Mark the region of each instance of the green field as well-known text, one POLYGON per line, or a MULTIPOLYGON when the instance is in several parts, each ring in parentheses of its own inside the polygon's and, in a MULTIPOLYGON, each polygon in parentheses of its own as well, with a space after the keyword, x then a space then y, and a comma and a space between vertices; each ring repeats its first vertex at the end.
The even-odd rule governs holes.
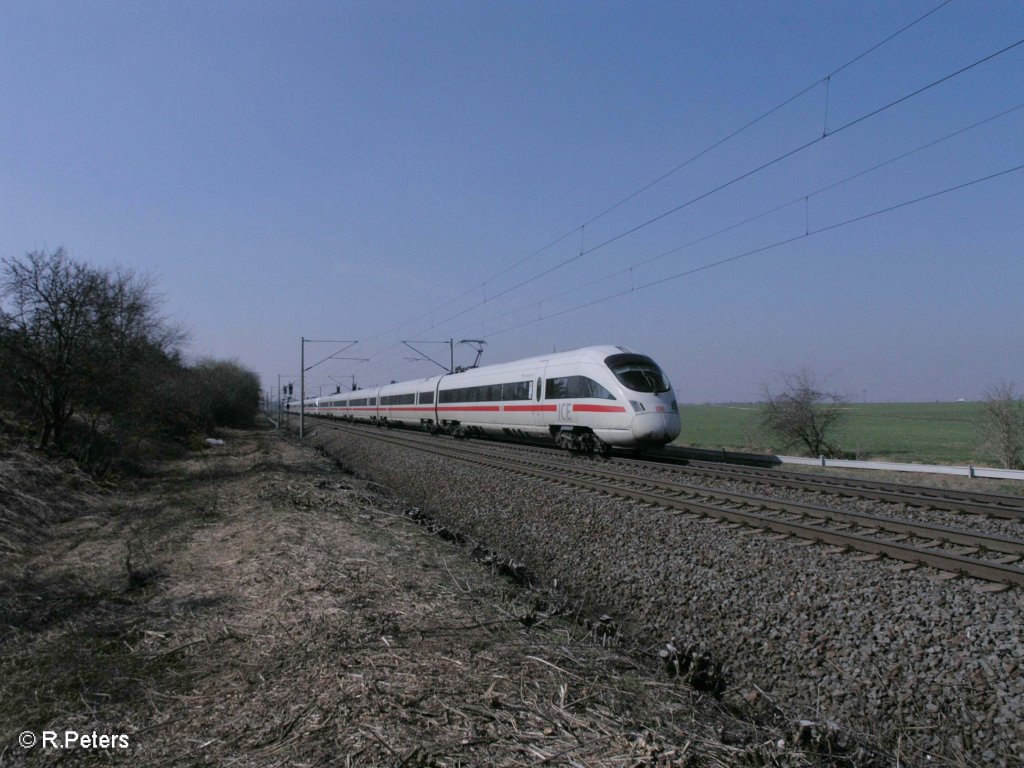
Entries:
MULTIPOLYGON (((848 416, 841 428, 836 432, 838 444, 843 451, 858 459, 943 464, 994 464, 991 458, 979 454, 973 422, 982 404, 975 402, 949 403, 879 403, 849 404, 846 408, 848 416)), ((784 449, 761 429, 759 403, 712 405, 680 405, 682 431, 675 444, 705 448, 760 452, 799 453, 795 448, 784 449)))

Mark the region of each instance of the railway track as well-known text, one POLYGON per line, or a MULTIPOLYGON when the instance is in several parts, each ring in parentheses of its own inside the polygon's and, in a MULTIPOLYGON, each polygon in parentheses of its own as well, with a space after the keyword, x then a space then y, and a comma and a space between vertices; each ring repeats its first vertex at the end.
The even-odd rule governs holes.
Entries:
POLYGON ((712 462, 687 460, 661 455, 643 460, 622 459, 626 461, 651 461, 673 467, 683 472, 728 479, 756 482, 794 489, 822 492, 846 497, 863 498, 927 508, 976 514, 1012 520, 1024 521, 1024 501, 1018 497, 967 491, 961 491, 848 477, 823 477, 819 475, 781 470, 726 466, 712 462))
POLYGON ((686 514, 717 519, 743 525, 757 533, 815 541, 862 554, 863 560, 887 557, 914 565, 924 565, 953 574, 960 574, 1003 585, 1024 586, 1024 539, 974 532, 940 525, 835 509, 828 507, 748 494, 711 490, 674 480, 657 479, 615 470, 613 462, 566 463, 564 453, 510 453, 502 443, 458 443, 410 432, 389 432, 378 429, 319 421, 325 428, 428 452, 584 489, 590 492, 627 499, 675 514, 686 514))
MULTIPOLYGON (((1024 501, 1022 497, 881 481, 846 476, 820 475, 776 469, 730 465, 709 461, 689 459, 670 455, 671 448, 662 451, 636 457, 613 453, 609 461, 629 466, 641 467, 653 465, 672 469, 684 474, 768 485, 795 490, 824 493, 845 498, 879 501, 921 508, 970 514, 1024 523, 1024 501)), ((536 440, 510 438, 493 443, 531 448, 544 452, 564 455, 564 449, 549 443, 536 440)))

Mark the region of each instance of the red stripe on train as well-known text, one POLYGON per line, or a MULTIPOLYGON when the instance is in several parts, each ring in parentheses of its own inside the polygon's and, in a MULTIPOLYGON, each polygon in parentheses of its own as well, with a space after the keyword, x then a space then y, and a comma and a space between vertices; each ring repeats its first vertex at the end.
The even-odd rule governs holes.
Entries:
POLYGON ((439 411, 479 411, 496 412, 500 410, 500 408, 497 404, 492 406, 440 406, 436 409, 439 411))

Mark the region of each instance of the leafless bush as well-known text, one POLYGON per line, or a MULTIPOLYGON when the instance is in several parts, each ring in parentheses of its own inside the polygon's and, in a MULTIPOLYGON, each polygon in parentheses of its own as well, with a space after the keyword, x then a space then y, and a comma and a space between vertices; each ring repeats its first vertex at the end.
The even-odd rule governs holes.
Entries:
POLYGON ((838 393, 824 391, 813 373, 805 369, 798 372, 783 372, 779 374, 783 385, 782 391, 776 394, 765 383, 762 422, 765 430, 782 440, 784 447, 798 446, 812 456, 833 456, 839 451, 835 441, 835 431, 846 415, 842 409, 847 399, 838 393))
POLYGON ((990 387, 984 393, 981 411, 977 418, 976 425, 982 450, 997 459, 1004 468, 1011 469, 1024 467, 1024 398, 1016 393, 1015 384, 1002 381, 990 387))

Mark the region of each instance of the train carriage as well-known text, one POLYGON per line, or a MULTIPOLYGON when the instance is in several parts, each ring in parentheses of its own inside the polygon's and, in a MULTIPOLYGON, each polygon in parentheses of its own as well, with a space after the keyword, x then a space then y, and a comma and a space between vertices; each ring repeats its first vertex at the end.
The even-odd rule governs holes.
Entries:
POLYGON ((597 346, 478 368, 307 401, 306 408, 313 414, 444 432, 457 436, 480 435, 549 437, 565 447, 582 451, 607 451, 611 446, 636 447, 667 444, 679 434, 680 422, 676 399, 665 374, 652 359, 620 346, 597 346))
POLYGON ((434 396, 437 381, 440 376, 416 381, 404 382, 384 386, 379 389, 379 399, 378 418, 386 424, 410 427, 423 427, 433 423, 435 417, 434 396))

